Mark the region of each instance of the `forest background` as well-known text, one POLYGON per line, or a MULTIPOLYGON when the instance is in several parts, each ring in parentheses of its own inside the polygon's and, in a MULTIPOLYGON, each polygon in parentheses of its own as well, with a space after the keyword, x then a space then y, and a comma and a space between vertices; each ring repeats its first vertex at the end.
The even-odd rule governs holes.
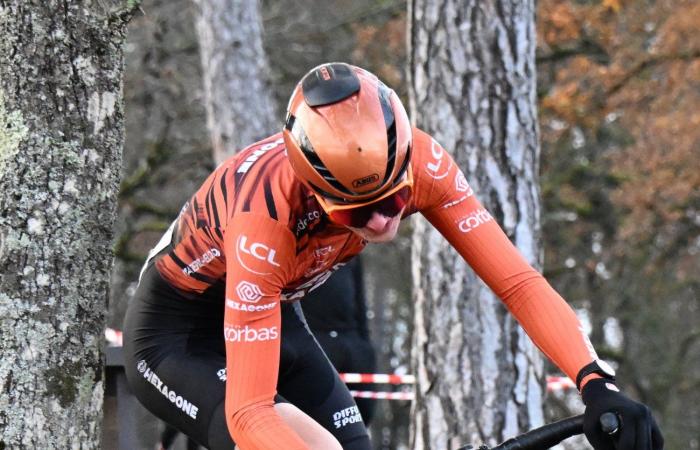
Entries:
MULTIPOLYGON (((578 312, 601 356, 616 363, 625 391, 651 406, 663 425, 669 449, 700 449, 700 319, 698 292, 700 277, 700 110, 700 5, 697 1, 540 0, 537 5, 538 102, 542 152, 541 180, 545 275, 578 312)), ((192 2, 183 0, 143 1, 142 10, 129 24, 125 79, 126 140, 115 248, 117 259, 112 277, 108 325, 118 329, 147 251, 154 244, 185 201, 215 166, 204 106, 200 56, 192 2)), ((406 101, 406 3, 402 1, 296 1, 264 0, 261 4, 264 47, 269 65, 261 75, 273 93, 280 125, 293 84, 309 69, 324 61, 346 61, 374 71, 406 101)), ((412 318, 408 232, 388 246, 370 248, 366 259, 370 325, 379 351, 380 372, 409 372, 412 318)), ((397 449, 407 445, 409 404, 383 401, 372 433, 378 449, 397 449)), ((557 418, 581 408, 574 395, 551 394, 547 402, 549 418, 557 418)))

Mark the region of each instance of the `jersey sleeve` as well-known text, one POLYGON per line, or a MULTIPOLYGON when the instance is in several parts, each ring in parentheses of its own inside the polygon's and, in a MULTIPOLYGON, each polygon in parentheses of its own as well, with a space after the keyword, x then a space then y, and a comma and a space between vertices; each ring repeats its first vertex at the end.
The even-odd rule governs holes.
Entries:
POLYGON ((478 201, 463 174, 447 152, 432 140, 431 145, 432 151, 428 154, 427 161, 432 161, 432 168, 440 166, 442 178, 431 177, 429 171, 422 173, 417 169, 418 176, 430 178, 424 184, 430 187, 423 195, 420 211, 453 246, 486 284, 493 290, 524 329, 538 348, 569 377, 574 379, 581 368, 596 358, 595 352, 572 309, 538 272, 528 263, 509 239, 492 216, 478 201))
POLYGON ((227 267, 225 309, 223 330, 226 349, 227 372, 225 410, 228 429, 238 448, 259 450, 284 448, 295 449, 307 449, 305 443, 282 419, 275 411, 274 407, 280 355, 281 325, 280 292, 290 276, 295 257, 295 240, 288 228, 270 217, 251 213, 238 213, 226 229, 224 240, 227 267))

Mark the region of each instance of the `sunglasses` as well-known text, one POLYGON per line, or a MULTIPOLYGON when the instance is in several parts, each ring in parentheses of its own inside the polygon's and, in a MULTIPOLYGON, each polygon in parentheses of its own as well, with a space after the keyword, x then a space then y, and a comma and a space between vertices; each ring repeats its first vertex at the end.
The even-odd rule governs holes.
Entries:
POLYGON ((393 217, 399 214, 407 204, 411 194, 411 186, 403 186, 398 190, 381 199, 365 205, 349 208, 330 210, 328 214, 332 221, 338 224, 355 228, 361 228, 365 226, 371 218, 375 212, 388 217, 393 217))
POLYGON ((333 222, 338 224, 355 228, 363 228, 371 218, 375 212, 379 213, 387 217, 393 217, 400 213, 407 204, 412 194, 413 180, 413 176, 411 168, 409 164, 403 177, 391 188, 379 197, 368 202, 342 203, 316 193, 315 196, 320 205, 333 222))

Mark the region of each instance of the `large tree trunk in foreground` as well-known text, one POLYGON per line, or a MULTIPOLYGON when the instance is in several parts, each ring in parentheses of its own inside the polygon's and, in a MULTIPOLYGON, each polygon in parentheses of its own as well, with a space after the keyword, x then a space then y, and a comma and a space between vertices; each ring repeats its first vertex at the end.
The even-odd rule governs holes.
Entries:
MULTIPOLYGON (((539 147, 536 118, 534 1, 492 1, 414 0, 409 2, 410 40, 410 91, 411 109, 417 124, 433 135, 454 157, 479 197, 530 262, 536 266, 540 264, 539 205, 537 180, 539 147)), ((432 227, 423 219, 416 221, 413 243, 413 267, 416 304, 413 361, 417 376, 417 398, 414 406, 412 447, 416 449, 449 449, 466 442, 493 442, 542 422, 542 361, 527 337, 494 296, 432 227)))
POLYGON ((199 38, 205 101, 207 112, 207 125, 211 135, 215 161, 219 163, 244 147, 281 129, 282 118, 275 119, 275 106, 267 78, 270 71, 263 47, 261 19, 258 0, 235 1, 231 0, 194 0, 198 7, 196 13, 196 26, 199 38))
POLYGON ((120 172, 123 135, 121 98, 122 54, 125 26, 136 2, 77 2, 6 0, 0 2, 0 333, 0 448, 99 449, 103 390, 103 366, 102 347, 109 275, 112 263, 112 230, 120 172))

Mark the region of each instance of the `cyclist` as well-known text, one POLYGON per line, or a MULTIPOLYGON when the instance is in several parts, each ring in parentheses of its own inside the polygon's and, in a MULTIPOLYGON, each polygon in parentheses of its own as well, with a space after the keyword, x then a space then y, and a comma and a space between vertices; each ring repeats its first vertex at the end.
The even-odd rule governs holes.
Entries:
POLYGON ((566 374, 576 380, 586 404, 586 433, 596 449, 613 449, 612 439, 593 425, 603 411, 616 411, 624 425, 617 438, 620 450, 662 449, 662 437, 647 408, 617 392, 612 372, 599 361, 571 308, 520 255, 486 209, 481 206, 457 165, 440 145, 423 131, 411 126, 398 96, 368 71, 339 62, 320 65, 304 76, 293 92, 282 132, 254 144, 220 165, 183 207, 179 215, 150 254, 136 294, 127 311, 124 334, 125 370, 133 391, 151 411, 210 449, 232 449, 234 444, 243 449, 370 449, 369 437, 353 399, 311 335, 296 301, 323 282, 331 273, 361 251, 368 242, 385 242, 395 237, 401 219, 419 211, 435 226, 500 298, 538 346, 566 374))

